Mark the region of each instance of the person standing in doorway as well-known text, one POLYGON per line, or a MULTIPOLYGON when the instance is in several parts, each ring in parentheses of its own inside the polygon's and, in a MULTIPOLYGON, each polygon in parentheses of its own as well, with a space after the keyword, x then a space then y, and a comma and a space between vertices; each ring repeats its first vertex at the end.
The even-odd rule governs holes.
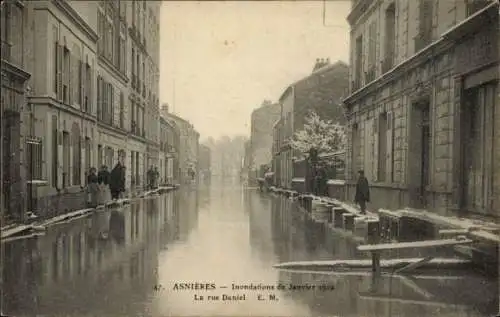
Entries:
POLYGON ((360 170, 358 173, 359 175, 356 186, 355 201, 355 203, 359 204, 361 212, 361 214, 366 214, 366 203, 371 201, 370 200, 370 194, 368 181, 364 174, 364 170, 360 170))

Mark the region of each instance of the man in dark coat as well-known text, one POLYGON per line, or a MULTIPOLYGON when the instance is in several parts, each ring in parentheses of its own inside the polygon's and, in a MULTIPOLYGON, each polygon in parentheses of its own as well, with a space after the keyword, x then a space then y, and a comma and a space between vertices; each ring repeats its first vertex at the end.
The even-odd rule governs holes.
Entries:
POLYGON ((110 188, 112 199, 118 199, 121 193, 125 191, 125 170, 121 162, 118 162, 115 166, 111 172, 110 177, 110 188))
POLYGON ((356 186, 355 201, 355 203, 359 204, 361 212, 361 214, 366 214, 366 203, 370 201, 370 194, 368 181, 364 174, 364 170, 360 170, 358 179, 356 186))

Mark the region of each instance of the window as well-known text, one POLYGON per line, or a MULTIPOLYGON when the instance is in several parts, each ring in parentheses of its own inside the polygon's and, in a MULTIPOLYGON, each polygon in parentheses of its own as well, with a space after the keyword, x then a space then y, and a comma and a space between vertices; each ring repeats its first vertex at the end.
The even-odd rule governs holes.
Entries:
POLYGON ((42 143, 40 139, 33 137, 29 137, 31 138, 27 138, 27 147, 26 152, 27 170, 27 174, 26 176, 28 180, 42 180, 42 143))
POLYGON ((107 34, 106 43, 107 50, 106 53, 106 57, 107 57, 109 61, 113 61, 113 38, 114 28, 109 20, 108 22, 107 20, 106 27, 107 25, 106 36, 107 34))
POLYGON ((52 130, 52 140, 51 157, 52 164, 51 169, 52 175, 51 179, 53 188, 58 186, 58 165, 59 161, 58 156, 58 119, 56 115, 53 115, 51 120, 52 130))
POLYGON ((377 27, 376 22, 372 22, 369 27, 369 32, 368 55, 368 69, 366 75, 366 83, 368 83, 374 80, 375 78, 376 57, 377 39, 377 27))
POLYGON ((388 7, 385 13, 385 57, 382 64, 382 72, 384 73, 393 67, 394 63, 395 45, 396 24, 395 11, 395 4, 393 3, 388 6, 388 7))
POLYGON ((415 38, 415 52, 419 51, 429 44, 432 40, 432 35, 433 13, 433 0, 420 0, 418 30, 418 34, 415 38))
POLYGON ((100 9, 98 12, 98 33, 100 38, 98 44, 98 52, 102 55, 104 54, 107 37, 105 30, 105 18, 104 14, 100 9))
POLYGON ((356 39, 355 46, 355 68, 354 81, 353 90, 357 90, 357 89, 361 88, 361 76, 363 69, 363 38, 364 37, 360 36, 356 39))
POLYGON ((120 37, 119 42, 119 68, 124 74, 126 71, 126 50, 125 39, 124 37, 120 37))

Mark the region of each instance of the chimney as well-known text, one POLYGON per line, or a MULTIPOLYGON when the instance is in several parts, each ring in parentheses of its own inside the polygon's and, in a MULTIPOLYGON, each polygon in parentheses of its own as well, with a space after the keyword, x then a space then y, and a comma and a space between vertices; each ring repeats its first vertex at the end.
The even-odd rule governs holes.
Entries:
POLYGON ((161 115, 166 116, 169 112, 169 107, 168 103, 163 103, 160 110, 161 115))

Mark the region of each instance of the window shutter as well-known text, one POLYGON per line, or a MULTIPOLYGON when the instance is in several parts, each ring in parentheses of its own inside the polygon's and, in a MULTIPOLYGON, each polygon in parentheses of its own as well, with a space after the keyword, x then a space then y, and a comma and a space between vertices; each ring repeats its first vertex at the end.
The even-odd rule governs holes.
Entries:
POLYGON ((390 182, 394 182, 393 159, 393 149, 394 127, 394 119, 393 112, 389 111, 388 113, 387 111, 387 121, 386 144, 387 148, 386 151, 387 155, 386 156, 386 180, 390 182))
POLYGON ((57 51, 58 49, 57 58, 57 98, 60 102, 63 98, 62 90, 63 80, 62 74, 63 66, 63 46, 59 44, 58 43, 57 51))
POLYGON ((379 156, 379 133, 380 129, 379 124, 380 121, 378 115, 374 117, 373 126, 373 136, 372 159, 373 157, 372 163, 373 163, 372 167, 372 171, 373 173, 372 178, 374 181, 378 181, 378 169, 379 159, 378 154, 379 156))
POLYGON ((73 84, 77 84, 73 81, 74 72, 73 65, 74 64, 72 56, 71 51, 67 50, 68 54, 67 52, 68 59, 66 67, 69 68, 65 71, 68 77, 66 79, 68 88, 67 89, 68 104, 72 106, 73 98, 73 84))
POLYGON ((88 79, 85 83, 86 94, 85 96, 87 97, 88 109, 89 113, 92 113, 93 107, 93 88, 94 70, 87 62, 86 64, 86 75, 88 79))
POLYGON ((98 119, 100 118, 101 108, 101 87, 100 85, 101 79, 99 76, 97 79, 97 97, 96 104, 97 102, 96 109, 96 115, 98 119))
POLYGON ((80 85, 77 89, 79 94, 78 96, 80 104, 81 104, 81 109, 84 109, 84 111, 88 111, 85 108, 85 80, 86 76, 83 62, 81 59, 78 63, 78 76, 80 77, 79 81, 80 85))

